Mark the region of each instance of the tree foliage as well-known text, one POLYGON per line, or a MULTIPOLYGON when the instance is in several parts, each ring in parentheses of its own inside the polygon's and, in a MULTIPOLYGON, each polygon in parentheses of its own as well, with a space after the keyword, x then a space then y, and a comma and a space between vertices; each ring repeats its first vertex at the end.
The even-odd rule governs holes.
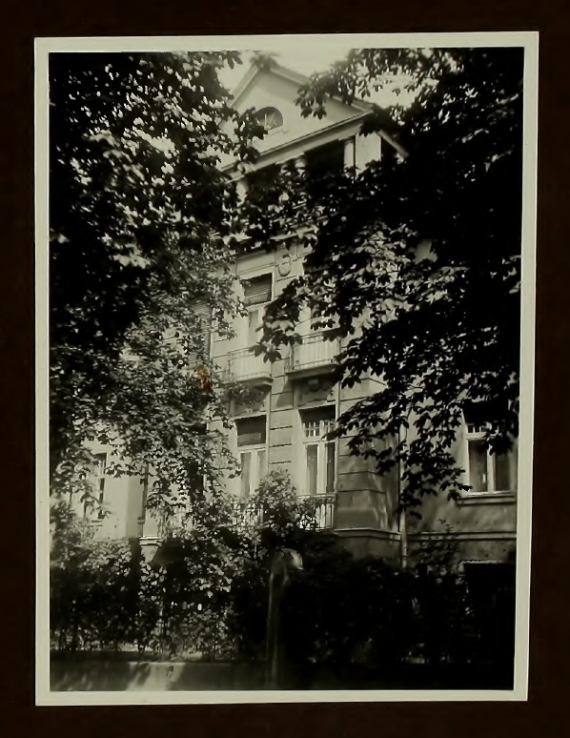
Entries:
POLYGON ((274 248, 283 229, 294 234, 306 251, 304 276, 293 279, 267 310, 260 349, 275 358, 283 346, 298 341, 297 327, 302 310, 308 307, 317 318, 312 328, 343 339, 336 378, 347 388, 370 374, 382 382, 378 391, 356 404, 340 417, 336 435, 351 434, 351 452, 373 457, 381 475, 400 465, 403 483, 402 504, 410 509, 420 504, 421 497, 444 491, 453 496, 465 488, 463 473, 450 452, 467 403, 480 408, 487 431, 486 440, 493 454, 509 449, 518 431, 522 177, 523 49, 359 49, 302 88, 298 100, 303 116, 325 117, 327 99, 334 95, 349 103, 358 97, 365 98, 396 75, 402 93, 413 93, 414 103, 383 110, 372 104, 361 131, 364 136, 381 131, 383 152, 397 149, 398 155, 376 159, 363 168, 317 174, 288 167, 276 173, 261 202, 249 199, 251 244, 274 248))
POLYGON ((220 68, 241 63, 238 52, 181 54, 51 54, 50 63, 50 457, 53 488, 62 494, 89 477, 88 442, 96 441, 111 445, 114 461, 107 470, 111 475, 134 474, 142 477, 150 467, 155 491, 166 498, 173 485, 187 488, 189 471, 209 477, 213 490, 219 480, 219 458, 229 457, 221 432, 206 430, 206 422, 213 419, 226 424, 226 388, 211 363, 207 333, 211 319, 220 318, 220 333, 227 332, 240 306, 234 295, 232 266, 238 222, 236 188, 220 170, 220 159, 229 156, 246 163, 256 157, 252 142, 262 131, 251 115, 239 115, 231 106, 230 96, 217 79, 220 68))

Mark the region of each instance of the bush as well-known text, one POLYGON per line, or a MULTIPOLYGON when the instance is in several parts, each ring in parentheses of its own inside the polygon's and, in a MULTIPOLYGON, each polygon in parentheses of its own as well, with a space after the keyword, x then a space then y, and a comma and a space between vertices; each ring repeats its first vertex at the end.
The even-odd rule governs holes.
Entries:
POLYGON ((377 558, 354 559, 333 536, 315 530, 311 510, 296 501, 286 476, 279 472, 259 488, 257 502, 263 506, 263 520, 254 526, 191 530, 182 537, 163 540, 152 563, 145 562, 139 547, 122 541, 94 541, 85 527, 64 508, 57 510, 52 552, 51 587, 51 627, 53 647, 61 650, 96 649, 149 651, 162 657, 198 654, 207 659, 263 660, 265 653, 270 563, 277 548, 295 548, 303 558, 304 570, 292 576, 282 601, 281 638, 286 659, 293 664, 347 666, 357 663, 385 670, 413 658, 430 664, 486 662, 512 664, 514 636, 514 578, 508 577, 490 588, 488 581, 469 582, 444 566, 396 569, 377 558))

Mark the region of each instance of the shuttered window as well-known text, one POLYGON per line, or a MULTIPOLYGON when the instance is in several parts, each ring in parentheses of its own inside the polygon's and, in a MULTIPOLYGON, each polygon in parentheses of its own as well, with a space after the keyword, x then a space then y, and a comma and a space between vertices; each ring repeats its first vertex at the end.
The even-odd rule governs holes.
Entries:
POLYGON ((266 415, 256 417, 241 419, 236 421, 238 440, 238 447, 256 445, 261 445, 266 443, 266 415))
POLYGON ((266 274, 248 280, 243 282, 244 294, 244 300, 247 305, 251 306, 265 303, 270 301, 272 297, 272 281, 271 274, 266 274))

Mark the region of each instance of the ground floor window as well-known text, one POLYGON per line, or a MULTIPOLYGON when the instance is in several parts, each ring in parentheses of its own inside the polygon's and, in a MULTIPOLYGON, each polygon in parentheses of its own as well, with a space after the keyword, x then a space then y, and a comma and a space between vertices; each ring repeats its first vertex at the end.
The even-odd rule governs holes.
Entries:
POLYGON ((499 454, 490 452, 485 441, 487 420, 484 416, 484 409, 474 405, 464 409, 464 413, 466 428, 466 448, 468 483, 472 488, 472 493, 497 492, 513 491, 514 487, 514 475, 512 465, 512 453, 499 454))
POLYGON ((267 449, 266 445, 267 439, 267 419, 265 415, 251 418, 236 420, 237 432, 237 441, 241 471, 240 482, 240 496, 242 500, 246 500, 254 494, 267 472, 267 449))
POLYGON ((335 408, 331 405, 301 412, 303 435, 304 483, 304 494, 309 495, 331 495, 335 493, 336 471, 336 452, 335 441, 326 438, 327 434, 333 430, 335 419, 335 408))

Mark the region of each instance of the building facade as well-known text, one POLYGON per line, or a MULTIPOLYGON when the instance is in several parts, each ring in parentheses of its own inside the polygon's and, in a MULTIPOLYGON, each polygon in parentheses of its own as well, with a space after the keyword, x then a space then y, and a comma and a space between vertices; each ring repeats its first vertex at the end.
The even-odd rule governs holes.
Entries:
MULTIPOLYGON (((263 250, 244 254, 235 263, 241 294, 248 314, 238 319, 231 341, 211 333, 211 357, 230 380, 249 384, 258 390, 259 401, 246 405, 232 404, 234 427, 230 432, 230 445, 242 468, 241 478, 228 481, 232 494, 246 502, 267 472, 280 468, 287 469, 299 494, 317 498, 319 526, 334 531, 356 555, 374 554, 396 562, 416 557, 425 547, 444 540, 449 526, 457 544, 458 562, 503 562, 514 549, 516 537, 516 447, 507 457, 490 456, 484 446, 481 422, 467 417, 452 449, 473 490, 452 502, 444 494, 424 501, 419 521, 399 514, 400 483, 398 470, 381 478, 375 471, 373 461, 349 455, 348 439, 326 440, 326 435, 338 416, 355 402, 375 392, 378 380, 372 376, 363 376, 361 382, 348 390, 332 383, 331 374, 338 345, 311 329, 311 317, 307 314, 299 327, 303 342, 285 351, 281 359, 270 363, 253 352, 265 307, 296 276, 303 274, 304 248, 291 237, 285 248, 269 253, 263 250)), ((326 119, 303 118, 295 102, 299 85, 307 80, 276 65, 269 70, 252 67, 236 91, 234 105, 240 111, 256 109, 268 132, 259 146, 260 156, 256 170, 293 161, 299 166, 365 166, 368 161, 404 154, 396 142, 383 133, 361 136, 359 130, 370 108, 360 102, 350 106, 330 99, 326 119)), ((157 521, 145 513, 145 485, 138 479, 113 479, 104 476, 105 448, 95 449, 100 461, 99 491, 101 503, 110 513, 98 522, 101 536, 140 538, 143 543, 157 540, 157 521)), ((245 177, 239 186, 246 189, 249 181, 245 177)))

